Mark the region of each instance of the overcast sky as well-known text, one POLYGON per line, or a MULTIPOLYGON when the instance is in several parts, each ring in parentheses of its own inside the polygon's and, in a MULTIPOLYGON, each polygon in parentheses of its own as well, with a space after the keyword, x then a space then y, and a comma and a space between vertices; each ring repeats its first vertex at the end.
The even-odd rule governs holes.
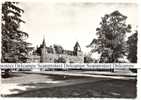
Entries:
POLYGON ((132 3, 104 3, 92 3, 88 2, 78 3, 73 2, 69 3, 54 3, 36 2, 34 3, 26 2, 20 4, 24 11, 23 18, 26 22, 25 24, 22 24, 21 28, 30 35, 27 41, 33 44, 32 46, 40 45, 42 43, 43 37, 44 36, 45 36, 46 43, 48 47, 49 46, 53 44, 57 44, 62 45, 64 49, 72 50, 74 45, 76 41, 78 41, 83 51, 86 51, 86 45, 88 45, 96 35, 94 34, 96 33, 95 29, 98 27, 102 17, 106 14, 108 14, 116 10, 119 10, 122 14, 127 16, 128 17, 127 22, 133 26, 133 31, 137 25, 137 5, 132 3))

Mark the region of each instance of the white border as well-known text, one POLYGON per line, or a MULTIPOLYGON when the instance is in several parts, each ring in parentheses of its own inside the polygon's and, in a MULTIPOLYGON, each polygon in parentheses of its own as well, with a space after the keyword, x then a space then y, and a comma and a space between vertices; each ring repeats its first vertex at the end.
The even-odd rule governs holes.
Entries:
MULTIPOLYGON (((139 8, 138 15, 139 13, 139 17, 137 18, 141 18, 141 14, 140 12, 141 8, 141 4, 140 0, 29 0, 31 1, 27 0, 2 0, 4 1, 0 1, 0 2, 11 1, 26 2, 48 2, 52 3, 55 2, 64 2, 68 3, 73 2, 87 2, 102 3, 137 3, 139 8)), ((141 88, 139 84, 141 84, 141 59, 140 61, 141 55, 141 33, 140 35, 141 29, 141 25, 140 27, 139 23, 140 25, 141 19, 139 19, 138 23, 139 27, 138 25, 138 62, 136 68, 139 68, 138 72, 138 76, 137 79, 138 77, 137 91, 137 95, 138 95, 136 99, 137 100, 141 100, 140 94, 141 92, 141 88)), ((0 98, 3 100, 11 99, 12 100, 17 100, 22 99, 24 100, 28 98, 0 98)), ((58 98, 48 98, 48 100, 54 100, 52 99, 57 100, 58 100, 58 98)), ((111 100, 117 100, 119 99, 117 99, 111 98, 113 99, 108 99, 111 100)), ((80 98, 79 99, 83 100, 87 98, 80 98)), ((97 100, 101 100, 102 98, 96 98, 97 99, 97 100)), ((34 98, 35 99, 34 100, 36 99, 37 100, 42 98, 40 98, 34 98)), ((107 98, 103 98, 104 99, 102 100, 107 100, 107 98)), ((0 41, 1 39, 1 33, 0 35, 0 41)), ((44 100, 47 98, 43 98, 42 99, 43 100, 44 100)), ((68 99, 72 100, 71 98, 67 98, 68 99)), ((1 46, 1 41, 0 43, 0 48, 1 46)), ((67 99, 65 98, 61 98, 63 99, 61 100, 65 99, 67 99)), ((125 99, 121 99, 119 100, 124 100, 125 99)), ((1 58, 1 54, 0 52, 0 56, 1 58)), ((134 99, 130 99, 128 100, 132 100, 134 99)), ((92 98, 91 99, 96 99, 94 98, 92 98)), ((30 98, 32 100, 33 98, 30 98)), ((89 98, 88 98, 89 100, 91 98, 89 98)), ((0 19, 1 21, 1 16, 0 19)), ((1 27, 0 30, 1 32, 1 27)), ((0 51, 1 53, 1 48, 0 51)), ((1 5, 0 7, 1 9, 1 5)))

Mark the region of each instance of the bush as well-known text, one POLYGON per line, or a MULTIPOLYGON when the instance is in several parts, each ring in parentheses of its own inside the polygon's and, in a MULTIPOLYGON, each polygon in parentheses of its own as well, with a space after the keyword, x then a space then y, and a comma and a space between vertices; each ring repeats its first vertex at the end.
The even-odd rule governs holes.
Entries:
POLYGON ((66 59, 62 57, 59 57, 56 61, 56 58, 54 62, 57 63, 66 63, 66 59))
POLYGON ((93 63, 93 59, 90 57, 86 56, 85 58, 84 56, 84 63, 93 63))
POLYGON ((2 69, 2 78, 6 78, 10 77, 10 69, 2 69))
POLYGON ((137 69, 129 69, 131 72, 136 73, 137 73, 137 69))

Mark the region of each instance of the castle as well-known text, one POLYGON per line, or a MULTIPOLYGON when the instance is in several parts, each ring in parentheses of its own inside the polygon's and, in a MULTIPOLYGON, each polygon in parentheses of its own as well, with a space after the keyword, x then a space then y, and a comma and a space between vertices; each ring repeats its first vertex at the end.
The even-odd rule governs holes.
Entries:
POLYGON ((79 44, 77 41, 76 44, 74 46, 73 51, 67 50, 63 50, 61 46, 59 47, 56 46, 56 45, 48 47, 46 45, 45 39, 43 39, 43 41, 41 45, 39 45, 41 46, 36 48, 38 49, 34 50, 33 49, 29 51, 28 59, 27 63, 84 63, 84 59, 83 52, 82 52, 79 44))

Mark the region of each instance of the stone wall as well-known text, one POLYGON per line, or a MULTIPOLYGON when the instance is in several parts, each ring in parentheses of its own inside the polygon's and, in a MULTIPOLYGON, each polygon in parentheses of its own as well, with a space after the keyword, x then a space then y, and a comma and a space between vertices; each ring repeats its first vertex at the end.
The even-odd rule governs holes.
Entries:
MULTIPOLYGON (((61 57, 65 59, 66 61, 66 63, 84 63, 84 57, 82 56, 73 56, 65 54, 54 54, 48 53, 45 57, 43 64, 44 63, 54 63, 55 61, 56 60, 61 57)), ((41 59, 40 61, 41 57, 36 55, 31 55, 28 60, 27 63, 40 63, 41 59)))
POLYGON ((34 55, 30 55, 28 58, 27 63, 39 63, 40 61, 40 56, 34 55))

